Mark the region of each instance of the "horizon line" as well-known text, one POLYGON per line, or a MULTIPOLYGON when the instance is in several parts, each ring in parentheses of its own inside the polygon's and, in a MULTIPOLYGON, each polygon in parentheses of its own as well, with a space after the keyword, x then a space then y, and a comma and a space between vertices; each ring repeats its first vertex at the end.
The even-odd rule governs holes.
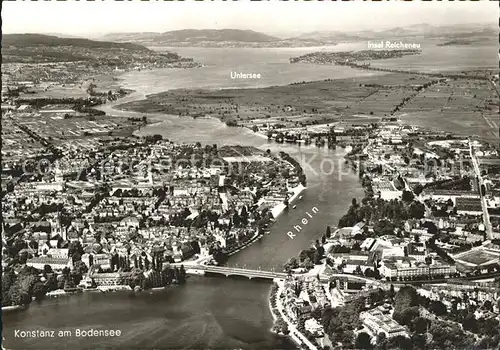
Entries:
POLYGON ((368 29, 352 30, 354 29, 342 30, 335 29, 329 30, 295 31, 293 29, 287 30, 266 32, 253 29, 233 28, 191 28, 187 27, 185 28, 156 31, 109 31, 104 32, 100 31, 94 32, 87 32, 77 33, 45 31, 28 32, 18 31, 8 32, 10 31, 3 31, 2 35, 19 34, 27 34, 58 35, 81 36, 89 35, 92 36, 99 35, 122 34, 132 34, 136 33, 147 34, 161 34, 178 31, 187 30, 201 31, 208 30, 215 30, 219 31, 226 30, 232 30, 251 31, 272 36, 276 35, 275 33, 281 33, 286 34, 286 32, 295 33, 291 35, 298 35, 310 33, 326 33, 330 32, 349 33, 372 32, 382 32, 396 28, 408 28, 421 26, 425 25, 437 28, 443 28, 456 26, 463 27, 474 25, 488 27, 492 27, 497 25, 496 21, 491 23, 477 22, 472 22, 466 23, 462 22, 449 24, 432 24, 425 22, 413 24, 406 26, 398 26, 388 27, 385 29, 368 29))

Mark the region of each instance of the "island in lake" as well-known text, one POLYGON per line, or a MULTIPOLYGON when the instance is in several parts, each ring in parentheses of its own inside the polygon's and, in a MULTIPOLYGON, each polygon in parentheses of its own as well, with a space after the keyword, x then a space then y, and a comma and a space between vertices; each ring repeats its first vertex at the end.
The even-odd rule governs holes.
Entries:
POLYGON ((410 49, 412 50, 366 50, 356 51, 334 52, 315 52, 295 57, 290 58, 290 63, 303 63, 326 64, 343 64, 346 62, 365 61, 382 59, 399 58, 409 55, 416 55, 421 53, 420 50, 410 49))

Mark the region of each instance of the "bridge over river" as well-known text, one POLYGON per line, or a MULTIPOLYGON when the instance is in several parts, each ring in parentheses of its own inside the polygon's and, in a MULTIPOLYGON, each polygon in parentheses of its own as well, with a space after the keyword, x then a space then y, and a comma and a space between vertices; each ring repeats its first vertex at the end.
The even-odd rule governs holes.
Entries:
MULTIPOLYGON (((247 277, 250 279, 254 278, 271 279, 271 280, 278 279, 285 279, 288 273, 271 271, 231 267, 225 266, 202 265, 191 264, 193 265, 184 265, 187 273, 202 274, 207 273, 225 275, 226 277, 233 276, 240 276, 247 277)), ((345 278, 350 281, 355 282, 361 282, 378 286, 382 284, 381 282, 360 276, 347 274, 333 274, 329 275, 319 274, 319 277, 322 282, 327 282, 332 278, 345 278)), ((294 274, 294 276, 306 276, 306 274, 294 274)))
POLYGON ((203 265, 184 265, 187 272, 204 274, 209 273, 224 275, 227 277, 232 276, 241 276, 251 278, 261 278, 274 280, 275 279, 282 279, 286 278, 287 274, 286 273, 270 271, 240 268, 223 266, 203 265))
MULTIPOLYGON (((324 283, 336 278, 341 278, 351 282, 362 283, 376 287, 387 287, 392 284, 395 285, 412 285, 435 284, 443 283, 446 284, 466 283, 467 281, 474 282, 478 285, 478 281, 485 279, 492 279, 500 276, 500 272, 496 272, 490 274, 452 279, 415 280, 413 281, 396 281, 376 280, 357 275, 347 274, 319 274, 320 281, 324 283)), ((184 265, 187 273, 198 274, 216 274, 223 275, 227 277, 234 276, 239 276, 246 277, 250 279, 256 278, 272 280, 279 279, 285 279, 288 273, 256 269, 240 268, 236 267, 224 266, 205 265, 196 263, 188 264, 175 263, 174 266, 184 265)), ((316 276, 312 274, 295 274, 292 276, 316 276)))

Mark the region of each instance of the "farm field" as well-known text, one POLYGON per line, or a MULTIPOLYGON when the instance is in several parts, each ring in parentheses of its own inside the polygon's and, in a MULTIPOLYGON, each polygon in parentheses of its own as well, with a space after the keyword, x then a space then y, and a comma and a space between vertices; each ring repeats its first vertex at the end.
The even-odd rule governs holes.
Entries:
POLYGON ((120 105, 120 109, 131 110, 149 113, 159 112, 167 114, 197 116, 209 115, 225 121, 233 120, 237 122, 252 119, 285 118, 292 117, 293 121, 304 120, 308 122, 323 120, 336 120, 340 117, 350 117, 356 114, 374 115, 380 117, 389 114, 396 104, 400 103, 401 99, 412 94, 416 85, 427 83, 429 79, 416 76, 393 74, 387 74, 369 77, 353 79, 329 80, 253 89, 197 90, 173 90, 149 96, 147 99, 120 105))
POLYGON ((486 81, 473 81, 453 80, 436 84, 421 92, 402 108, 397 116, 406 121, 432 128, 437 128, 464 135, 476 135, 483 138, 498 138, 498 104, 494 104, 498 96, 486 81))
POLYGON ((230 125, 241 125, 249 127, 256 125, 282 124, 288 127, 304 126, 314 124, 325 124, 347 119, 354 120, 368 117, 381 118, 388 116, 398 117, 404 122, 420 126, 466 135, 476 135, 483 138, 497 138, 498 125, 495 118, 498 108, 494 103, 496 94, 486 81, 469 81, 462 79, 455 80, 449 79, 440 81, 427 76, 395 73, 367 77, 319 81, 261 88, 241 89, 207 90, 197 89, 193 90, 179 89, 148 96, 146 99, 119 105, 119 109, 136 111, 143 113, 159 113, 192 117, 208 115, 220 119, 230 125), (427 83, 427 88, 417 89, 427 83))

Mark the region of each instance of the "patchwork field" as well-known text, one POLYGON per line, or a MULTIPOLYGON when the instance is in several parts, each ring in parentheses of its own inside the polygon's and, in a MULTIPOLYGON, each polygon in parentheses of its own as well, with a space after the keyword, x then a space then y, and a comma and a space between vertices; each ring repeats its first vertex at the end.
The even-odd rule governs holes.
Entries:
POLYGON ((158 94, 149 96, 146 100, 136 101, 119 106, 118 108, 150 113, 159 112, 170 114, 197 116, 209 115, 226 121, 230 120, 241 121, 268 118, 286 118, 282 121, 289 121, 305 120, 309 122, 316 120, 336 120, 339 116, 349 117, 355 114, 371 114, 381 117, 390 113, 396 104, 401 102, 401 99, 414 93, 414 85, 428 83, 430 79, 404 75, 390 74, 354 79, 330 80, 253 89, 197 90, 173 90, 158 94))
POLYGON ((329 80, 253 89, 193 90, 173 90, 149 96, 144 100, 136 101, 117 106, 121 109, 137 111, 143 113, 160 113, 195 117, 208 115, 220 119, 230 125, 245 125, 282 124, 286 126, 301 126, 314 124, 335 122, 345 118, 356 119, 358 115, 379 118, 386 116, 395 116, 412 124, 462 134, 470 135, 474 134, 484 138, 497 138, 498 126, 495 116, 497 115, 496 94, 487 81, 469 81, 462 79, 441 81, 427 76, 395 73, 353 79, 329 80))
POLYGON ((494 102, 498 100, 496 93, 487 81, 467 81, 459 80, 435 84, 421 92, 402 108, 398 116, 403 120, 434 128, 443 128, 454 133, 466 135, 475 135, 485 138, 498 138, 498 104, 494 102))

